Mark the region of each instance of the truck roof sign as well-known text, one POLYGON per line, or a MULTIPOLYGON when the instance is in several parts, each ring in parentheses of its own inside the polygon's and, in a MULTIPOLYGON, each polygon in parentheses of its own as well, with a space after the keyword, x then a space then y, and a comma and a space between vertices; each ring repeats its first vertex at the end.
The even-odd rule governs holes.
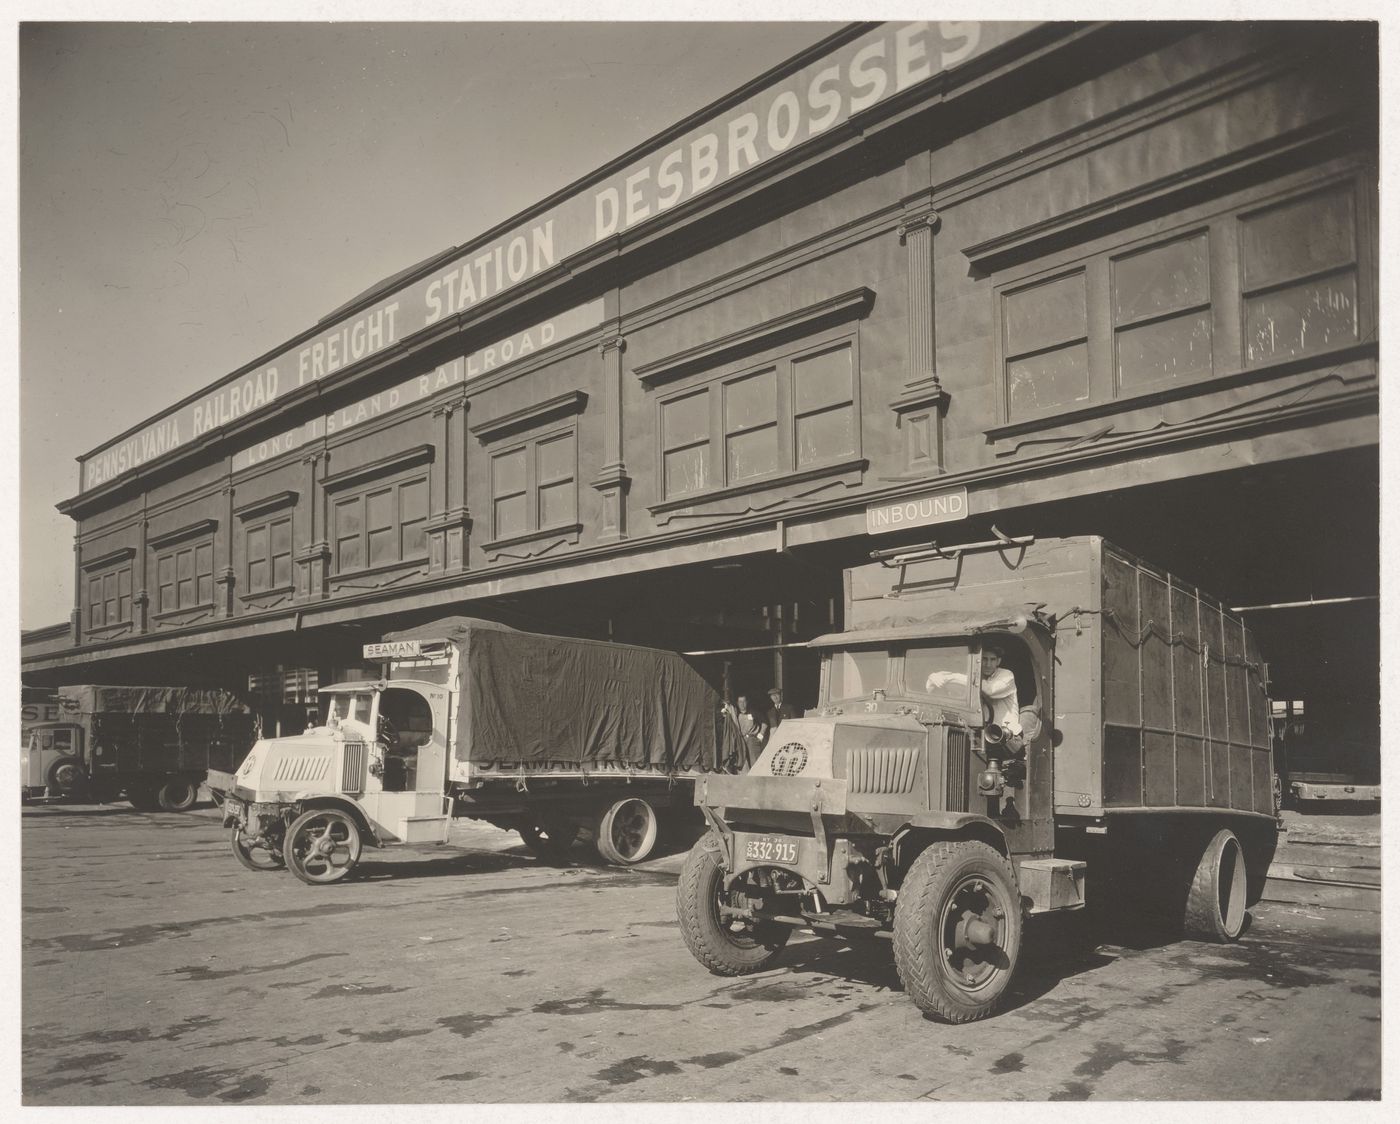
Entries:
POLYGON ((447 654, 449 643, 446 639, 416 640, 417 639, 367 644, 363 646, 363 657, 367 660, 398 660, 428 658, 440 658, 447 654))

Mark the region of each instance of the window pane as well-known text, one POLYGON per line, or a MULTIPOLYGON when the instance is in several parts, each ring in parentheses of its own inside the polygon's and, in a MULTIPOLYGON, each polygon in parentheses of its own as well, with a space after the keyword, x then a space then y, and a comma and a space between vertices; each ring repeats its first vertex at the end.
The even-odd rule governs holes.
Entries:
POLYGON ((132 574, 131 569, 124 569, 118 572, 118 588, 117 621, 126 621, 131 619, 132 574))
POLYGON ((334 525, 336 537, 340 540, 356 536, 363 530, 361 511, 361 498, 357 497, 337 502, 334 511, 334 525))
POLYGON ((884 649, 838 652, 831 655, 828 696, 832 700, 848 699, 868 694, 877 688, 886 687, 888 657, 884 649))
POLYGON ((1147 317, 1209 303, 1209 259, 1207 235, 1203 232, 1192 237, 1148 249, 1117 260, 1113 263, 1114 322, 1119 325, 1147 317))
POLYGON ((852 402, 852 351, 848 345, 835 350, 797 360, 793 363, 794 409, 796 414, 806 414, 828 407, 852 402))
POLYGON ((1210 374, 1212 370, 1212 331, 1209 311, 1146 324, 1120 331, 1117 336, 1119 386, 1126 390, 1133 390, 1162 383, 1197 378, 1210 374))
POLYGON ((272 562, 271 582, 272 588, 284 588, 292 585, 292 563, 290 553, 274 555, 272 562))
POLYGON ((259 592, 269 588, 268 579, 268 563, 264 560, 254 560, 249 562, 248 571, 248 586, 250 592, 259 592))
POLYGON ((1284 358, 1355 341, 1358 336, 1355 274, 1349 272, 1245 299, 1245 337, 1247 361, 1252 363, 1284 358))
POLYGON ((177 580, 183 582, 192 579, 194 572, 194 552, 190 548, 178 552, 176 556, 176 564, 177 580))
POLYGON ((776 371, 770 368, 724 384, 725 433, 730 434, 743 429, 775 423, 776 419, 776 371))
POLYGON ((906 690, 915 694, 930 695, 953 704, 971 706, 971 656, 966 646, 942 646, 912 647, 906 650, 904 676, 906 690))
POLYGON ((1086 295, 1084 273, 1079 272, 1003 296, 1004 310, 1006 355, 1014 356, 1083 337, 1086 333, 1086 295))
POLYGON ((368 493, 366 497, 366 511, 365 520, 366 528, 372 532, 392 528, 394 524, 394 489, 388 488, 368 493))
POLYGON ((339 572, 364 568, 363 541, 359 533, 351 536, 338 538, 336 546, 336 565, 339 572))
POLYGON ((1352 190, 1349 185, 1288 203, 1242 220, 1242 251, 1246 290, 1310 274, 1336 266, 1350 264, 1355 260, 1355 220, 1352 190))
POLYGON ((404 524, 401 529, 401 557, 405 559, 427 557, 426 518, 404 524))
POLYGON ((166 555, 160 557, 158 563, 158 581, 161 586, 173 585, 175 578, 175 555, 166 555))
POLYGON ((420 479, 401 484, 399 490, 400 523, 408 523, 426 518, 428 509, 428 483, 426 479, 420 479))
POLYGON ((268 530, 264 525, 249 530, 246 537, 247 547, 247 554, 250 566, 254 560, 266 559, 268 555, 268 530))
POLYGON ((776 471, 778 454, 777 443, 778 430, 776 424, 768 424, 761 428, 748 430, 726 438, 727 462, 727 479, 730 484, 776 471))
POLYGON ((368 544, 368 566, 376 566, 398 561, 398 537, 397 528, 390 527, 370 531, 367 536, 368 544))
POLYGON ((709 458, 708 444, 703 444, 692 448, 665 454, 665 495, 669 498, 703 490, 709 486, 708 472, 709 458))
POLYGON ((523 493, 513 496, 496 500, 494 505, 495 527, 495 537, 499 539, 523 533, 529 529, 526 522, 527 512, 526 498, 523 493))
POLYGON ((573 480, 569 480, 544 486, 539 489, 540 528, 570 524, 576 522, 575 509, 575 486, 573 480))
POLYGON ((1022 360, 1015 360, 1007 364, 1007 387, 1010 410, 1013 417, 1037 413, 1055 406, 1068 406, 1088 399, 1088 365, 1087 345, 1082 343, 1022 360))
POLYGON ((213 602, 213 544, 203 544, 196 547, 194 553, 196 585, 196 604, 209 604, 213 602))
POLYGON ((560 481, 573 479, 575 470, 574 437, 571 434, 541 442, 537 447, 537 479, 541 485, 560 481))
POLYGON ((526 487, 526 449, 518 449, 511 452, 495 456, 492 461, 492 487, 494 496, 509 496, 519 493, 523 493, 526 487))
POLYGON ((669 451, 695 442, 708 440, 710 423, 708 389, 703 391, 664 403, 662 409, 664 449, 669 451))
POLYGON ((271 526, 271 553, 275 556, 285 554, 290 554, 292 547, 292 520, 288 518, 274 522, 271 526))
POLYGON ((796 419, 797 467, 834 460, 853 453, 855 449, 854 432, 854 406, 848 404, 796 419))

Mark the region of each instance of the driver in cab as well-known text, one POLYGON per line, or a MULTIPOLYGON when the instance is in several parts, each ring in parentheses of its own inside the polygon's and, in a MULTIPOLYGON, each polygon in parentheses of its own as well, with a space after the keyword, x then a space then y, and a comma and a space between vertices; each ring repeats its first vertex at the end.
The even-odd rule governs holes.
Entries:
MULTIPOLYGON (((981 685, 980 689, 987 723, 999 727, 1013 749, 1021 743, 1023 734, 1016 682, 1013 673, 1002 665, 1004 650, 999 645, 987 644, 982 647, 980 657, 981 685)), ((967 676, 959 672, 935 671, 926 678, 925 690, 930 692, 951 685, 966 685, 967 676)))

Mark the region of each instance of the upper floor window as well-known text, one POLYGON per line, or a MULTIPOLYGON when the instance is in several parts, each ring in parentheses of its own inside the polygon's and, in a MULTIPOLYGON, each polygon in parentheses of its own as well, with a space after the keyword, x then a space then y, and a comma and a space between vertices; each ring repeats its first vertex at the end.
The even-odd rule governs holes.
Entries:
POLYGON ((733 364, 712 375, 703 385, 688 387, 659 400, 663 493, 666 500, 717 490, 850 459, 859 449, 854 338, 848 336, 733 364))
POLYGON ((1003 421, 1012 423, 1110 402, 1356 343, 1363 336, 1362 270, 1358 180, 1349 178, 1261 203, 1247 200, 1197 209, 1172 229, 1160 223, 1153 233, 1002 282, 997 290, 1003 421))
POLYGON ((106 568, 101 572, 87 574, 88 628, 99 629, 132 621, 132 580, 133 568, 129 558, 122 564, 106 568))
POLYGON ((249 523, 245 528, 246 590, 251 593, 287 588, 292 585, 293 519, 290 511, 276 516, 249 523))
POLYGON ((213 605, 214 599, 213 568, 213 541, 209 539, 204 541, 187 542, 156 554, 157 582, 156 612, 160 614, 191 608, 213 605))
POLYGON ((351 494, 334 497, 332 504, 332 527, 335 569, 338 574, 427 557, 428 479, 426 470, 420 470, 393 479, 376 481, 351 494))
POLYGON ((537 435, 490 454, 490 480, 492 503, 492 540, 504 540, 557 527, 571 526, 577 522, 577 467, 575 430, 571 422, 568 428, 537 435))

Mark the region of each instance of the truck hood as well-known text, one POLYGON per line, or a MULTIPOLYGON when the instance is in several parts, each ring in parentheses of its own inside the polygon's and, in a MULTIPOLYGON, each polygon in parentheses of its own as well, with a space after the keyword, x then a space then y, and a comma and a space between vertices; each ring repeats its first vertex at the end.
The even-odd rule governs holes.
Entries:
POLYGON ((369 741, 366 730, 348 723, 336 729, 320 727, 295 736, 258 740, 238 771, 237 785, 267 799, 292 793, 309 794, 363 790, 363 777, 369 741))

